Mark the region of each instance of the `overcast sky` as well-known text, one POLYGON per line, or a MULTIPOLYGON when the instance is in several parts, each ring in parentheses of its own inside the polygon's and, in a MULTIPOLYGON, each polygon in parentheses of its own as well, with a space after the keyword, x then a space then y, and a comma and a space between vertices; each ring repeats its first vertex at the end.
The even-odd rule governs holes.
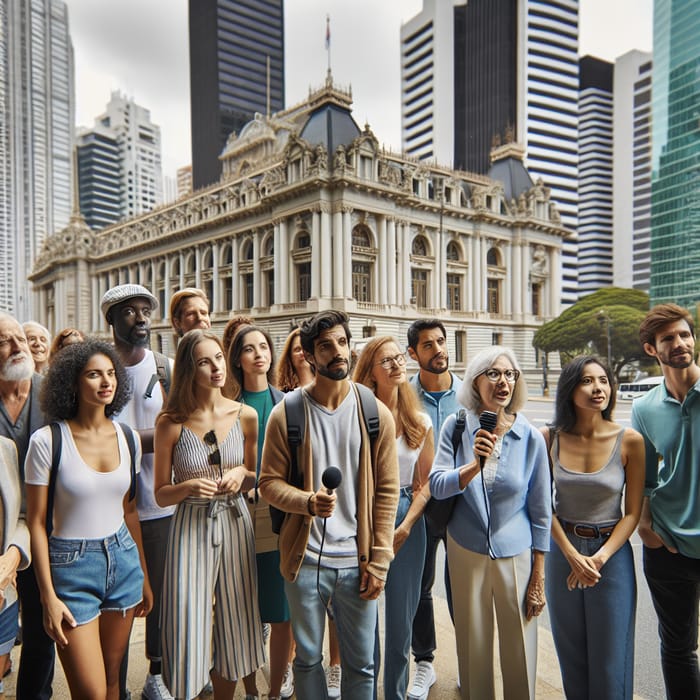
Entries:
MULTIPOLYGON (((164 174, 174 176, 176 169, 191 162, 187 0, 66 0, 75 55, 76 124, 91 127, 95 117, 103 112, 112 90, 120 90, 151 112, 152 121, 161 127, 164 174)), ((382 144, 400 149, 400 106, 399 39, 400 25, 422 9, 421 0, 285 0, 286 47, 286 98, 289 106, 305 99, 310 87, 317 88, 324 83, 326 70, 325 29, 326 13, 331 17, 331 66, 336 84, 352 87, 355 120, 362 126, 367 121, 382 144)), ((580 0, 580 52, 611 61, 632 49, 651 51, 653 0, 580 0)))

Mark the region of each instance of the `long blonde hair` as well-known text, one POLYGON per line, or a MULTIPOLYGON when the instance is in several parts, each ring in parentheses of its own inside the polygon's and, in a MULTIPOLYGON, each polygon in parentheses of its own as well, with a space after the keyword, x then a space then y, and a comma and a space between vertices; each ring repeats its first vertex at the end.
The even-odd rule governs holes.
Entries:
MULTIPOLYGON (((412 449, 419 449, 425 438, 428 429, 420 416, 420 402, 412 386, 406 381, 398 385, 397 418, 397 434, 403 434, 407 445, 412 449)), ((376 384, 371 376, 373 368, 376 362, 376 355, 381 347, 389 342, 399 345, 392 336, 377 336, 368 342, 362 350, 353 372, 353 381, 363 384, 371 389, 376 395, 376 384)))

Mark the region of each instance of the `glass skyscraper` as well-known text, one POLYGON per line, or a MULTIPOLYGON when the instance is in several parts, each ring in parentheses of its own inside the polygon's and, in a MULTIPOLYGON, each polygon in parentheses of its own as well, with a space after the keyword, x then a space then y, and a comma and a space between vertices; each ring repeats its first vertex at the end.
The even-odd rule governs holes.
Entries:
POLYGON ((0 269, 4 272, 0 278, 0 308, 26 321, 33 313, 27 277, 45 238, 68 225, 72 201, 72 131, 74 120, 73 51, 70 39, 66 4, 61 0, 1 0, 0 5, 0 269))
POLYGON ((652 304, 669 300, 689 308, 700 300, 700 40, 700 3, 695 0, 654 0, 654 54, 652 96, 652 210, 650 298, 652 304))
POLYGON ((283 0, 189 0, 191 120, 193 185, 195 189, 217 182, 221 172, 219 157, 231 133, 240 131, 244 125, 253 119, 256 112, 263 114, 272 113, 284 109, 284 27, 283 0))

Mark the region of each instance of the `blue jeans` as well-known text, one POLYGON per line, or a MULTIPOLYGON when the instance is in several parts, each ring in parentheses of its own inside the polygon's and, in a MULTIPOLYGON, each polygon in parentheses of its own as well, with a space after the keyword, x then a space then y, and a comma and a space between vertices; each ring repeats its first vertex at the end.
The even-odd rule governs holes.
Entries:
POLYGON ((322 601, 317 590, 317 568, 315 564, 303 563, 295 582, 285 581, 285 591, 289 605, 296 650, 294 673, 297 697, 310 700, 327 700, 327 690, 322 651, 326 616, 325 601, 331 600, 339 639, 342 672, 341 696, 353 700, 371 700, 373 696, 374 676, 374 649, 377 614, 377 600, 370 601, 360 598, 360 575, 358 567, 333 569, 321 566, 319 586, 323 597, 322 601))
POLYGON ((700 677, 697 654, 698 638, 698 607, 700 596, 700 560, 669 552, 665 547, 650 549, 645 546, 643 550, 644 570, 659 623, 658 627, 661 644, 661 661, 668 700, 698 700, 700 696, 700 677))
MULTIPOLYGON (((408 682, 412 625, 421 595, 421 578, 420 573, 425 559, 426 543, 426 532, 422 516, 413 526, 410 533, 391 564, 387 578, 385 589, 384 664, 384 700, 405 700, 408 682)), ((411 504, 411 489, 401 489, 396 521, 397 526, 403 521, 411 504)))
MULTIPOLYGON (((552 538, 550 551, 545 559, 546 573, 545 584, 552 631, 561 670, 565 694, 568 700, 596 698, 596 700, 628 700, 633 697, 634 639, 636 600, 636 579, 631 545, 627 542, 609 559, 601 571, 601 580, 593 587, 569 591, 565 582, 572 568, 552 538)), ((591 557, 606 541, 607 537, 587 539, 567 532, 568 539, 578 552, 591 557)))

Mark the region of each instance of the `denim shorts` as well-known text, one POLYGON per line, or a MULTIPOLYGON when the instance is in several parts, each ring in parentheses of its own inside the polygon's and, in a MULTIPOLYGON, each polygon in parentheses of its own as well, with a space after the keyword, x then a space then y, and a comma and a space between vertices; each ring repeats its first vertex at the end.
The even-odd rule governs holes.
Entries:
POLYGON ((10 653, 13 647, 19 631, 18 617, 19 613, 19 603, 16 601, 0 613, 0 656, 10 653))
POLYGON ((126 526, 123 522, 120 529, 114 534, 106 538, 97 540, 63 539, 53 537, 49 538, 49 558, 54 589, 58 597, 69 609, 78 625, 85 624, 98 617, 102 611, 118 611, 123 613, 137 605, 142 599, 144 576, 141 568, 138 549, 126 526))

